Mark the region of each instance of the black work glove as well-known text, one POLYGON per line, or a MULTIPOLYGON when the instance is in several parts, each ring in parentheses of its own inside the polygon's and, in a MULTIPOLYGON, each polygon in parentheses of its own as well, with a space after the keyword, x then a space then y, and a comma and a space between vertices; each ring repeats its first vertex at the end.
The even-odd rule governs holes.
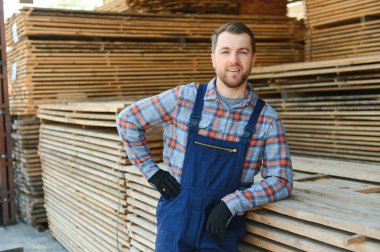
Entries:
POLYGON ((173 176, 171 176, 169 172, 162 170, 160 170, 154 174, 148 181, 153 184, 156 188, 166 200, 167 200, 179 194, 180 189, 180 185, 177 181, 173 176))
POLYGON ((219 237, 220 239, 224 239, 228 222, 229 220, 232 216, 232 214, 228 208, 224 201, 220 201, 213 209, 210 213, 207 218, 206 225, 206 231, 210 234, 219 237))

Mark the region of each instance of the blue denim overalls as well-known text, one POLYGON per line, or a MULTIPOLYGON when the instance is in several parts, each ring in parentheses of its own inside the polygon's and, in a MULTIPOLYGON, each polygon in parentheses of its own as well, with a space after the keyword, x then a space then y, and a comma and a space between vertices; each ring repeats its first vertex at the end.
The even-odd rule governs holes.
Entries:
POLYGON ((157 209, 157 232, 156 252, 203 251, 220 251, 231 252, 238 251, 238 243, 246 234, 245 216, 234 216, 228 225, 226 235, 223 240, 208 234, 205 230, 205 225, 208 214, 223 197, 242 187, 241 178, 246 152, 250 138, 254 131, 257 120, 265 103, 259 99, 241 138, 240 142, 234 142, 198 135, 198 125, 200 121, 203 107, 203 100, 207 87, 207 83, 199 86, 190 121, 186 152, 181 180, 181 190, 178 196, 168 200, 160 199, 157 209))

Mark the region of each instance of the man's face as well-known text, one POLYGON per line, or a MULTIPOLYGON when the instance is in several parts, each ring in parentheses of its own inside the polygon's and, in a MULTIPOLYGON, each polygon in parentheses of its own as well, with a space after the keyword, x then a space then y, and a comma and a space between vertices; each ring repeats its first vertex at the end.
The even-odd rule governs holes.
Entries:
POLYGON ((217 76, 219 80, 226 86, 230 88, 237 88, 246 83, 248 77, 252 69, 255 59, 255 54, 253 54, 249 35, 245 33, 241 34, 234 34, 227 32, 223 32, 219 35, 215 49, 215 50, 211 55, 213 66, 215 70, 217 76))

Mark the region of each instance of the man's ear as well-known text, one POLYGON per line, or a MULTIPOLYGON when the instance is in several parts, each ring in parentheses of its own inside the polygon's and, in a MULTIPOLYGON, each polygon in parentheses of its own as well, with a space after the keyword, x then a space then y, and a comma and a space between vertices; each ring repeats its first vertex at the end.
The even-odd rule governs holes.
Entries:
POLYGON ((211 53, 211 57, 213 68, 215 68, 215 57, 214 53, 211 53))
POLYGON ((254 66, 256 59, 256 53, 254 53, 252 57, 252 66, 254 66))

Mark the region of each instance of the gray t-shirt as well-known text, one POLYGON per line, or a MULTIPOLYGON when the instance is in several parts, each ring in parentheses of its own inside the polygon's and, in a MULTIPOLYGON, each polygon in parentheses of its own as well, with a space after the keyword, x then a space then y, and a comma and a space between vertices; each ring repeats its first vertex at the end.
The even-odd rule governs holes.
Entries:
POLYGON ((229 108, 230 108, 235 105, 240 103, 245 99, 243 98, 229 98, 222 96, 218 91, 217 93, 218 97, 221 99, 222 103, 223 103, 229 108))

